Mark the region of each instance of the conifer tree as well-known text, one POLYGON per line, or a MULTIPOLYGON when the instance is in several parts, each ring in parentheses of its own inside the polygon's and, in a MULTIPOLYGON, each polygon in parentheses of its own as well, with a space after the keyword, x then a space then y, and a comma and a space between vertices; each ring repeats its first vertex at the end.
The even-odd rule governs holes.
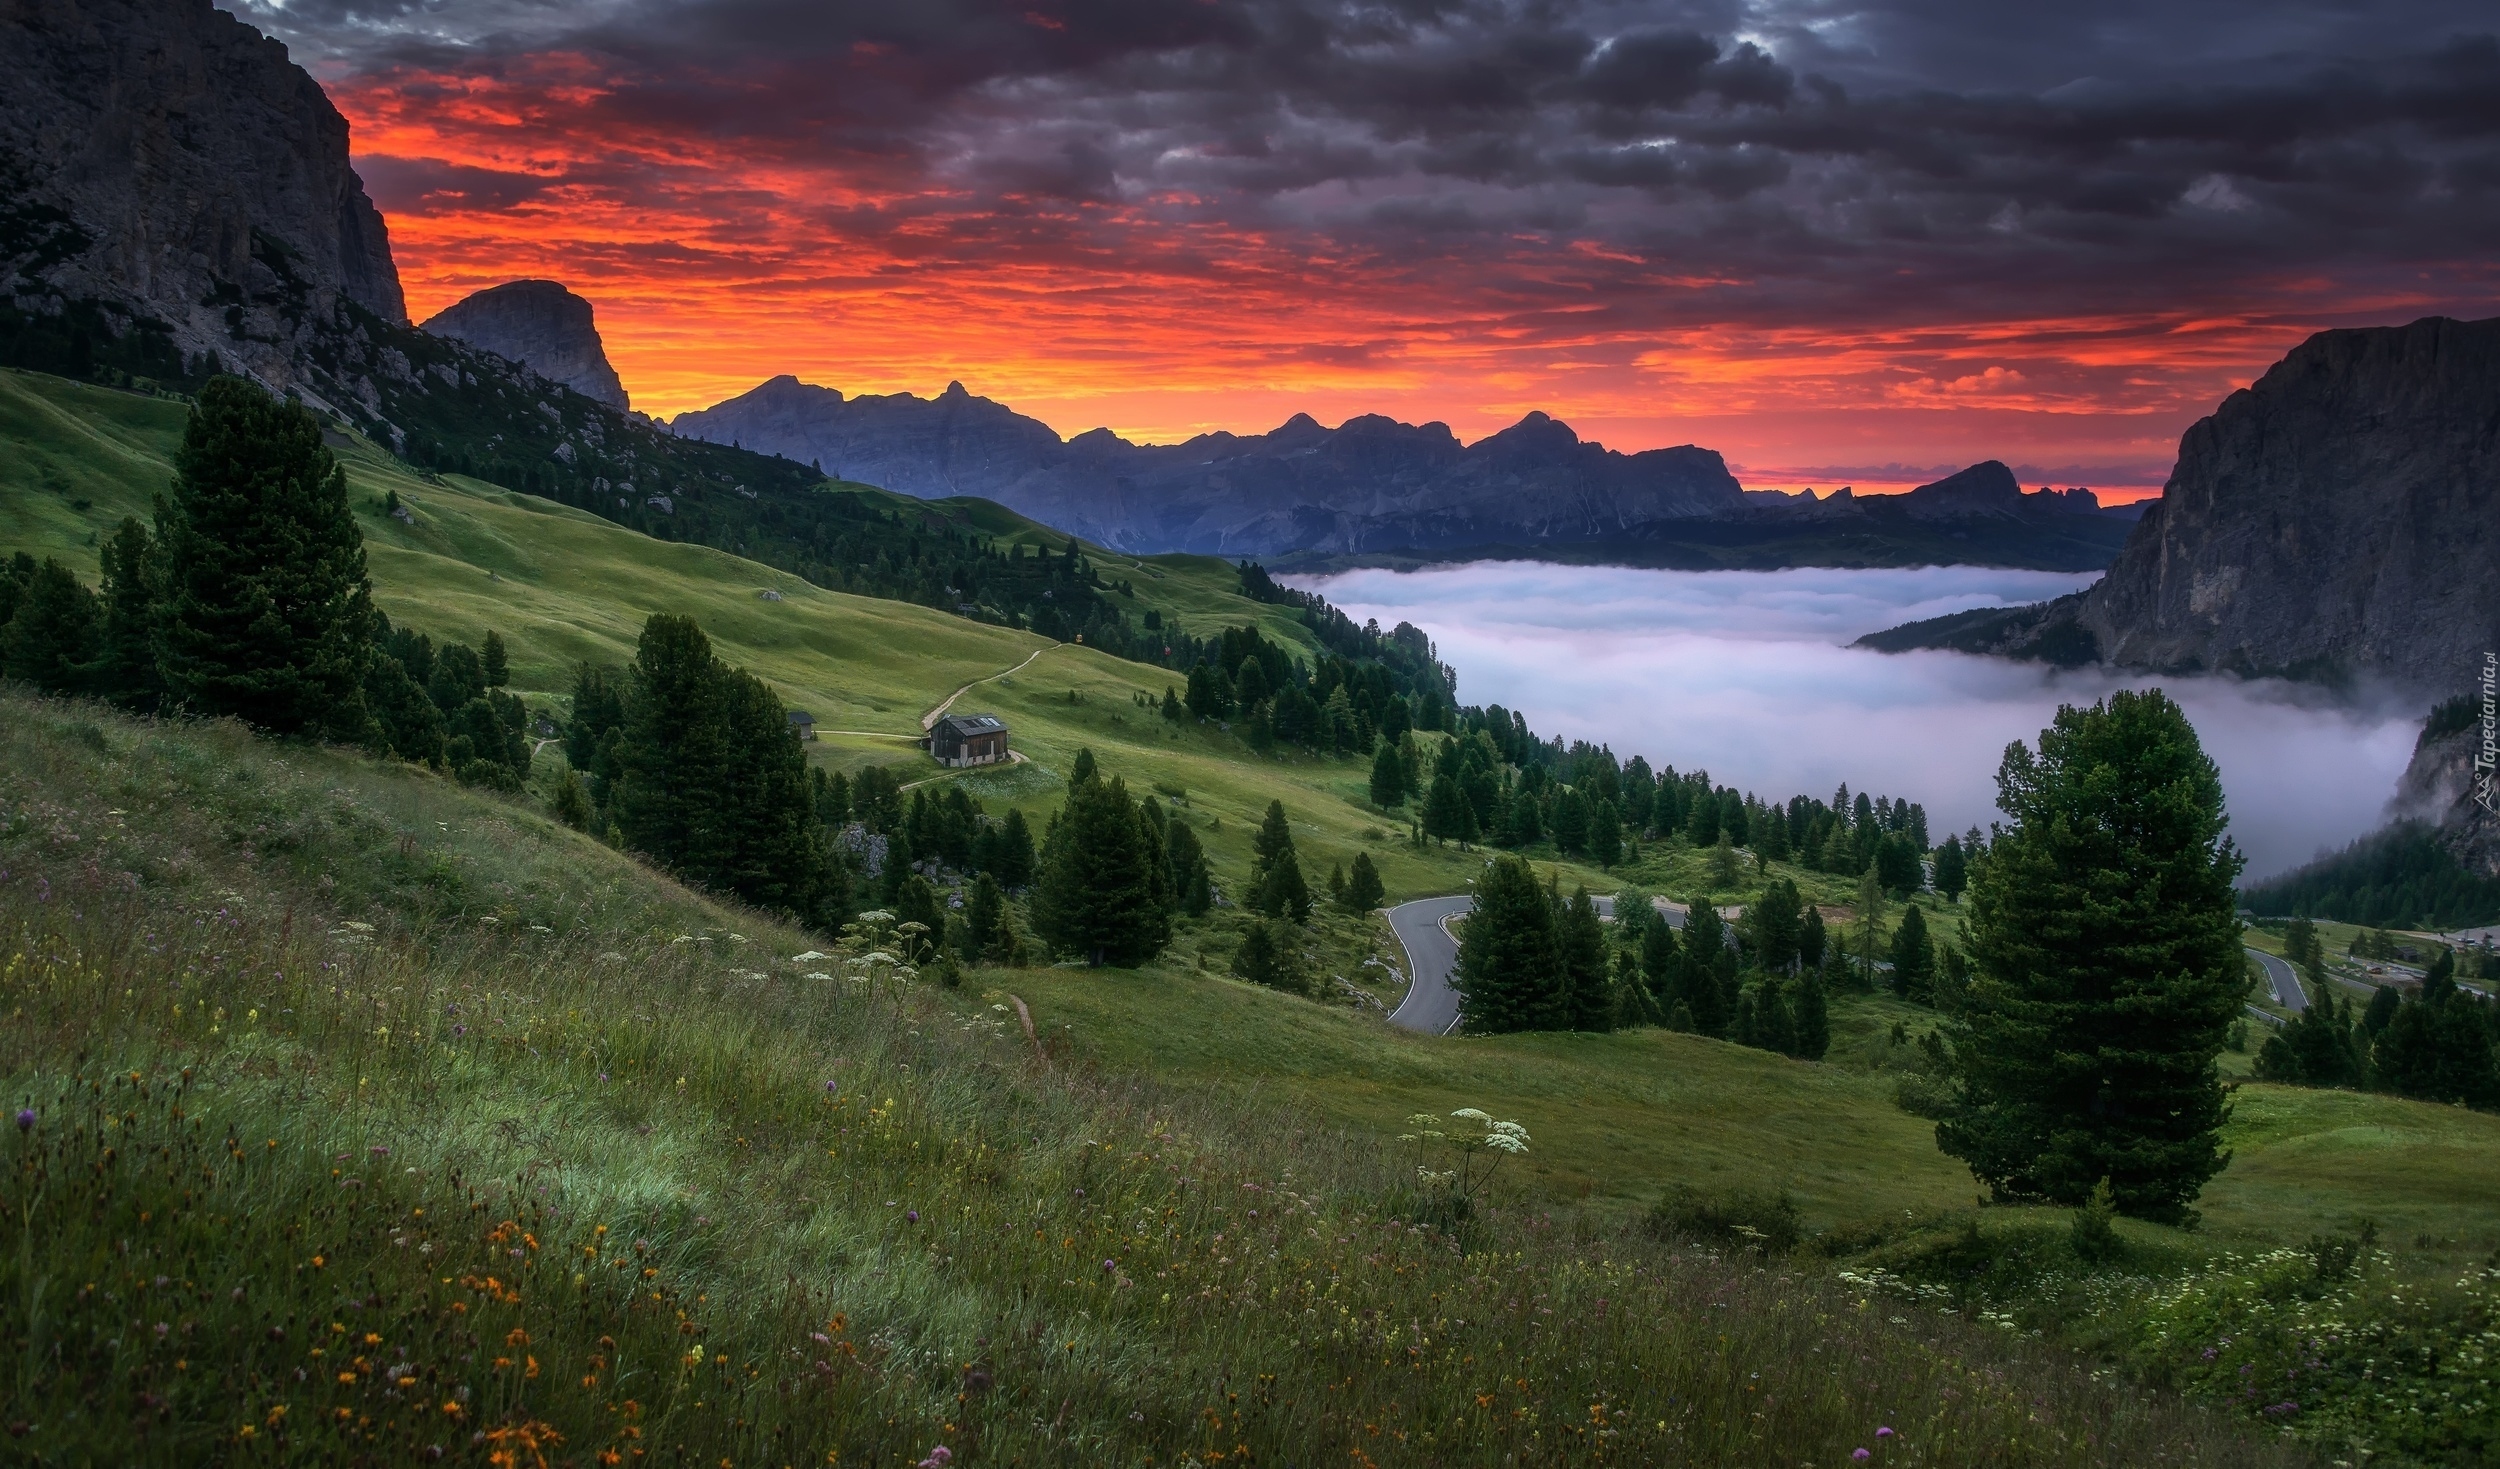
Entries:
POLYGON ((1644 924, 1639 942, 1640 970, 1655 1008, 1670 1016, 1684 1000, 1682 992, 1683 955, 1674 933, 1663 914, 1651 908, 1644 924))
POLYGON ((93 686, 98 693, 139 711, 154 710, 161 695, 154 644, 157 610, 152 565, 155 545, 145 528, 134 518, 126 517, 101 550, 100 618, 93 686))
POLYGON ((1566 789, 1556 797, 1553 808, 1553 833, 1557 850, 1566 855, 1577 856, 1587 852, 1590 832, 1590 817, 1587 803, 1582 793, 1575 789, 1566 789))
POLYGON ((1604 869, 1610 869, 1623 855, 1622 829, 1618 809, 1612 801, 1599 797, 1589 803, 1589 826, 1587 848, 1590 856, 1604 869))
POLYGON ((2020 742, 2008 748, 1999 775, 1999 804, 2011 818, 1974 873, 1967 931, 1974 976, 1948 1029, 1960 1100, 1938 1129, 1938 1143, 2002 1196, 2078 1204, 2107 1176, 2119 1210, 2160 1222, 2183 1221, 2201 1186, 2226 1164, 2217 1142, 2228 1111, 2216 1064, 2246 985, 2233 887, 2242 859, 2226 836, 2221 781, 2180 708, 2158 691, 2121 691, 2089 709, 2062 707, 2034 753, 2020 742))
POLYGON ((1796 985, 1792 1006, 1793 1022, 1793 1040, 1789 1053, 1803 1060, 1820 1061, 1828 1051, 1830 1037, 1827 996, 1819 970, 1810 968, 1804 971, 1796 985))
POLYGON ((1599 1032, 1611 1029, 1613 1010, 1604 928, 1586 888, 1581 886, 1567 902, 1556 903, 1556 938, 1560 1029, 1599 1032))
POLYGON ((1362 914, 1377 909, 1385 899, 1385 887, 1367 851, 1356 855, 1350 871, 1344 903, 1351 910, 1362 914))
POLYGON ((1149 846, 1149 829, 1134 808, 1122 779, 1096 777, 1074 784, 1045 844, 1046 851, 1032 903, 1034 931, 1057 952, 1093 963, 1130 967, 1147 962, 1169 942, 1168 874, 1155 870, 1168 857, 1149 846))
POLYGON ((1771 880, 1743 918, 1751 940, 1754 962, 1767 972, 1782 972, 1793 966, 1800 957, 1801 898, 1793 881, 1783 878, 1771 880))
POLYGON ((1478 834, 1478 827, 1472 806, 1467 800, 1454 774, 1445 769, 1434 776, 1425 798, 1422 820, 1425 835, 1440 840, 1457 842, 1463 845, 1474 840, 1478 834))
POLYGON ((943 903, 934 884, 924 875, 913 873, 905 877, 892 911, 896 920, 902 960, 913 965, 925 965, 934 957, 945 937, 946 921, 943 903), (905 924, 918 925, 917 933, 902 929, 905 924))
POLYGON ((1186 822, 1176 819, 1169 824, 1166 847, 1171 887, 1180 912, 1193 916, 1202 915, 1212 906, 1212 892, 1209 867, 1201 842, 1186 822))
POLYGON ((965 960, 976 963, 995 963, 1003 959, 1007 932, 1005 897, 998 880, 985 870, 974 881, 965 909, 965 960))
POLYGON ((1823 966, 1827 949, 1827 937, 1825 924, 1819 909, 1809 904, 1805 906, 1799 925, 1798 956, 1802 967, 1819 971, 1823 966))
POLYGON ((17 599, 14 612, 0 632, 0 673, 50 692, 66 694, 86 691, 90 669, 97 658, 97 609, 95 596, 57 559, 47 558, 34 572, 17 599))
POLYGON ((497 689, 507 686, 510 678, 508 649, 497 631, 490 629, 486 633, 479 653, 483 686, 497 689))
POLYGON ((1021 810, 1011 807, 1004 819, 996 849, 995 874, 1002 887, 1014 890, 1031 886, 1037 874, 1037 856, 1029 825, 1021 810))
POLYGON ((1459 994, 1463 1029, 1479 1034, 1555 1028, 1559 1007, 1558 953, 1552 908, 1525 860, 1503 855, 1487 865, 1476 881, 1472 909, 1466 919, 1454 986, 1459 994))
POLYGON ((690 617, 657 613, 648 619, 638 643, 624 727, 615 746, 617 777, 608 806, 630 847, 700 884, 718 883, 726 864, 727 840, 717 818, 726 804, 727 734, 717 696, 721 673, 706 637, 690 617))
POLYGON ((361 536, 349 511, 343 471, 322 441, 319 423, 301 404, 279 402, 240 378, 218 377, 206 384, 189 415, 171 497, 158 503, 159 617, 155 637, 156 661, 169 701, 199 714, 236 716, 274 733, 361 741, 369 731, 362 691, 374 619, 361 536))
POLYGON ((589 830, 594 813, 586 785, 577 771, 567 769, 562 776, 552 803, 553 814, 561 821, 577 830, 589 830))
POLYGON ((1958 904, 1968 882, 1967 863, 1962 843, 1957 836, 1948 835, 1943 845, 1936 850, 1933 886, 1949 902, 1958 904))
POLYGON ((1936 960, 1933 946, 1921 909, 1914 904, 1907 906, 1893 935, 1888 956, 1892 965, 1892 989, 1904 999, 1923 1004, 1932 1003, 1935 997, 1936 960))
POLYGON ((1698 898, 1690 903, 1682 940, 1682 982, 1678 999, 1690 1009, 1697 1030, 1704 1035, 1724 1035, 1735 1018, 1735 956, 1728 942, 1724 920, 1708 902, 1698 898))
POLYGON ((1739 875, 1737 855, 1727 831, 1723 827, 1710 853, 1710 876, 1714 891, 1730 889, 1736 885, 1739 875))
POLYGON ((1303 963, 1296 931, 1285 923, 1261 920, 1252 924, 1232 962, 1233 973, 1249 982, 1295 994, 1307 994, 1310 987, 1307 969, 1303 963))
POLYGON ((1394 744, 1383 742, 1375 755, 1369 786, 1370 798, 1374 805, 1384 810, 1396 808, 1405 802, 1406 778, 1398 749, 1394 744))
POLYGON ((1071 766, 1068 782, 1072 789, 1097 778, 1097 761, 1090 747, 1081 747, 1071 766))
POLYGON ((1313 898, 1299 862, 1286 811, 1279 800, 1271 800, 1261 826, 1252 839, 1254 858, 1252 889, 1257 909, 1271 918, 1288 918, 1297 923, 1308 920, 1313 898))

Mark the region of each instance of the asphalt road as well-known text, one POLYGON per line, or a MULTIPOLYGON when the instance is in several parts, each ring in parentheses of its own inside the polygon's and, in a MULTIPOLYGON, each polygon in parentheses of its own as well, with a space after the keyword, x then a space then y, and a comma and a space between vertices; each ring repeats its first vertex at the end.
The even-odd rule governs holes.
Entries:
POLYGON ((2305 1010, 2309 1001, 2292 965, 2283 959, 2250 947, 2247 952, 2258 960, 2266 975, 2277 1003, 2294 1014, 2305 1010))
MULTIPOLYGON (((1458 952, 1457 942, 1442 925, 1472 909, 1472 899, 1464 895, 1413 901, 1388 910, 1389 921, 1407 953, 1410 987, 1407 996, 1389 1020, 1408 1029, 1436 1035, 1451 1033, 1459 1022, 1459 998, 1452 984, 1458 952)), ((1680 928, 1685 918, 1682 908, 1671 905, 1664 910, 1669 926, 1680 928)), ((1613 898, 1609 896, 1594 899, 1602 918, 1613 918, 1613 898)))

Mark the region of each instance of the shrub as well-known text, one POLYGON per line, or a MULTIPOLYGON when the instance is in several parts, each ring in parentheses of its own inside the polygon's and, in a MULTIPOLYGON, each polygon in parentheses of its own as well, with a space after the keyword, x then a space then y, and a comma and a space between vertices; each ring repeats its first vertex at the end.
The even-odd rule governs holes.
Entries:
POLYGON ((1770 1254, 1785 1253, 1795 1248, 1804 1238, 1797 1202, 1784 1189, 1774 1194, 1736 1190, 1706 1194, 1678 1185, 1654 1205, 1646 1219, 1653 1234, 1680 1236, 1770 1254))

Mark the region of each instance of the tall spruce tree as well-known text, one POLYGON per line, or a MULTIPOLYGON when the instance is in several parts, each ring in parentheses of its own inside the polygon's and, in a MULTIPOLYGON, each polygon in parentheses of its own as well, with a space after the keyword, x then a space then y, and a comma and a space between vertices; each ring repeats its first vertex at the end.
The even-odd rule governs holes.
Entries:
POLYGON ((1486 866, 1475 883, 1473 906, 1465 922, 1456 978, 1463 1028, 1472 1034, 1554 1029, 1560 1008, 1559 960, 1553 908, 1526 861, 1503 855, 1486 866))
POLYGON ((0 630, 0 674, 55 693, 79 693, 87 690, 90 670, 98 655, 97 609, 95 596, 57 559, 47 558, 35 571, 18 596, 13 614, 0 630))
POLYGON ((1944 843, 1936 850, 1933 887, 1950 902, 1958 904, 1968 884, 1968 868, 1965 851, 1958 836, 1948 835, 1944 843))
POLYGON ((1891 940, 1888 957, 1892 965, 1892 988, 1901 998, 1923 1004, 1933 1004, 1935 999, 1936 956, 1933 943, 1921 909, 1914 904, 1907 906, 1891 940))
POLYGON ((691 617, 657 613, 646 621, 630 671, 625 723, 614 748, 617 778, 610 796, 610 813, 630 847, 698 883, 716 884, 725 870, 728 844, 720 819, 725 807, 728 736, 718 696, 722 674, 707 639, 691 617))
POLYGON ((1374 805, 1384 810, 1396 808, 1404 803, 1406 790, 1406 776, 1399 751, 1395 744, 1384 741, 1375 755, 1369 785, 1369 795, 1374 805))
POLYGON ((1682 938, 1682 981, 1677 1001, 1688 1008, 1700 1034, 1724 1036, 1736 1019, 1736 956, 1723 918, 1709 902, 1698 898, 1690 903, 1682 938))
POLYGON ((1605 930, 1587 889, 1580 886, 1569 900, 1555 903, 1559 1028, 1575 1031, 1600 1032, 1611 1030, 1614 1011, 1605 930))
POLYGON ((1357 854, 1351 867, 1344 904, 1354 912, 1369 912, 1379 907, 1386 897, 1385 888, 1376 866, 1366 851, 1357 854))
POLYGON ((1209 867, 1202 844, 1185 821, 1175 819, 1168 824, 1166 851, 1172 889, 1180 911, 1193 916, 1206 914, 1212 903, 1212 891, 1209 867))
POLYGON ((96 692, 136 710, 147 711, 156 708, 161 694, 154 643, 157 608, 153 571, 154 542, 137 519, 126 517, 102 548, 97 651, 92 684, 96 692))
POLYGON ((1827 994, 1818 970, 1809 968, 1802 973, 1795 986, 1791 1007, 1793 1018, 1793 1039, 1789 1053, 1803 1060, 1820 1061, 1828 1051, 1830 1038, 1827 994))
POLYGON ((1168 875, 1155 869, 1169 858, 1149 844, 1149 829, 1117 776, 1106 781, 1097 775, 1073 786, 1045 842, 1044 862, 1031 903, 1034 931, 1057 952, 1092 963, 1131 967, 1151 960, 1169 942, 1168 875))
POLYGON ((322 440, 319 422, 299 404, 278 401, 243 379, 218 376, 205 385, 189 415, 170 498, 158 501, 159 615, 155 657, 169 702, 197 713, 235 716, 273 733, 362 741, 370 731, 362 692, 374 619, 362 540, 349 509, 343 471, 322 440))
POLYGON ((2184 1221, 2201 1186, 2226 1164, 2218 1134, 2229 1113, 2216 1065, 2245 983, 2233 887, 2242 859, 2228 838, 2220 778, 2181 709, 2159 691, 2122 691, 2088 709, 2062 706, 2035 753, 2019 742, 2008 748, 1999 773, 1999 804, 2011 818, 1973 877, 1967 934, 1974 975, 1949 1026, 1959 1099, 1938 1128, 1938 1143, 2002 1196, 2077 1205, 2106 1177, 2120 1210, 2160 1222, 2184 1221))
POLYGON ((1801 951, 1800 916, 1802 900, 1793 880, 1779 877, 1766 884, 1762 894, 1743 917, 1752 945, 1754 962, 1767 972, 1785 972, 1796 964, 1801 951))

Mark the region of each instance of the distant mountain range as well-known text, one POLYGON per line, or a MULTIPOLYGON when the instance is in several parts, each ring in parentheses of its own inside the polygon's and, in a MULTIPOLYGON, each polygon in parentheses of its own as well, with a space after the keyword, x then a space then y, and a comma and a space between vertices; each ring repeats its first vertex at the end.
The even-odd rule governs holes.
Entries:
POLYGON ((1844 490, 1825 498, 1745 491, 1716 452, 1692 444, 1626 454, 1580 438, 1567 424, 1538 412, 1474 444, 1462 444, 1446 425, 1359 415, 1332 429, 1299 414, 1267 434, 1208 433, 1174 445, 1138 445, 1100 428, 1064 440, 1047 425, 953 384, 933 399, 904 394, 854 396, 784 376, 672 423, 679 433, 813 463, 829 474, 921 497, 982 496, 1076 535, 1138 554, 1174 551, 1269 558, 1306 565, 1528 554, 1645 565, 1888 564, 1951 560, 2089 570, 2108 563, 2134 512, 2105 512, 2088 490, 2024 493, 2004 465, 1989 461, 1905 496, 1858 498, 1844 490))

